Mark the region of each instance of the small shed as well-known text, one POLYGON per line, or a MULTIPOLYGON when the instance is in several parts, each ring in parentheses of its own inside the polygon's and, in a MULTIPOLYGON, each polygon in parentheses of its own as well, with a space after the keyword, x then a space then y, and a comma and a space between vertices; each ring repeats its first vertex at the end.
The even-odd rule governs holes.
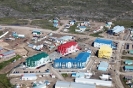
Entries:
POLYGON ((104 61, 100 62, 100 63, 98 67, 98 70, 101 71, 107 71, 109 64, 107 62, 104 61))
POLYGON ((131 60, 125 60, 125 64, 130 65, 132 65, 133 63, 133 61, 131 60))
POLYGON ((21 80, 36 80, 37 78, 36 74, 32 73, 28 74, 26 74, 22 75, 21 80))

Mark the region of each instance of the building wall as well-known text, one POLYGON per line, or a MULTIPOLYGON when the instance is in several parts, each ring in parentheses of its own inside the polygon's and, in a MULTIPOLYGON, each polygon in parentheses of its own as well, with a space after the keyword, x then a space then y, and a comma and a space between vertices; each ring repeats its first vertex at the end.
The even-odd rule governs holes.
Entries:
POLYGON ((15 53, 11 53, 13 54, 6 55, 1 58, 8 58, 12 57, 16 55, 15 53))
POLYGON ((112 45, 110 44, 106 44, 102 43, 94 42, 94 47, 98 47, 99 48, 103 45, 108 45, 106 46, 112 47, 112 45))
MULTIPOLYGON (((34 64, 30 66, 26 64, 29 68, 36 68, 40 66, 45 64, 50 61, 49 56, 48 56, 44 58, 39 59, 41 60, 35 61, 30 61, 30 65, 32 63, 34 64)), ((28 62, 27 61, 27 63, 28 63, 28 62)))
POLYGON ((80 68, 85 68, 86 64, 85 62, 54 62, 54 68, 68 69, 73 68, 75 69, 80 68))

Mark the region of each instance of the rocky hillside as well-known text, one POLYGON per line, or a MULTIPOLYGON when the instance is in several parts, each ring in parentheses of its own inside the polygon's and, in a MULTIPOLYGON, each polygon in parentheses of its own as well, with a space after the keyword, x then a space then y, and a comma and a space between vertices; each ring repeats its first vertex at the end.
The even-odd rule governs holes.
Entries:
POLYGON ((89 18, 105 20, 106 19, 114 19, 112 18, 121 19, 125 19, 129 20, 133 19, 133 3, 131 3, 131 0, 0 0, 0 18, 7 17, 24 18, 29 18, 33 19, 38 18, 46 18, 56 16, 63 17, 67 17, 76 18, 80 20, 84 20, 89 18))

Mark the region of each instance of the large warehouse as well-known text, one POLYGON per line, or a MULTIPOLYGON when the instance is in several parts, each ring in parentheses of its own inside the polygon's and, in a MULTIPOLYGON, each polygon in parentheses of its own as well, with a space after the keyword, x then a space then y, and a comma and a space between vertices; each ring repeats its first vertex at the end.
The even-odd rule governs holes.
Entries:
POLYGON ((87 52, 83 52, 79 53, 79 55, 77 57, 73 58, 61 58, 54 60, 54 68, 63 68, 68 69, 75 68, 73 69, 80 68, 85 68, 87 63, 88 63, 89 59, 90 59, 91 53, 87 52))
POLYGON ((50 61, 50 59, 48 55, 49 54, 47 54, 43 52, 40 53, 32 56, 33 57, 28 57, 26 60, 26 66, 30 68, 35 68, 40 67, 40 66, 45 64, 50 61))
POLYGON ((69 54, 70 53, 77 52, 75 51, 79 50, 78 44, 74 41, 70 41, 70 42, 65 43, 59 46, 58 47, 58 52, 62 55, 64 55, 62 56, 69 54))
POLYGON ((111 40, 109 40, 98 38, 94 41, 94 47, 98 47, 99 49, 102 45, 106 45, 112 48, 113 46, 113 41, 111 40))
POLYGON ((96 88, 96 85, 94 84, 89 84, 77 83, 73 82, 61 81, 57 81, 55 85, 55 88, 96 88))

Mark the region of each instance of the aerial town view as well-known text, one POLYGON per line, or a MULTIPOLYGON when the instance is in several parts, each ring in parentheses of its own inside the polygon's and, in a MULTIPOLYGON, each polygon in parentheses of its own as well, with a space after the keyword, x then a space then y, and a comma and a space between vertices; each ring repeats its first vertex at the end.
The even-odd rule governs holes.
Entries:
POLYGON ((133 88, 133 0, 0 0, 0 88, 133 88))

